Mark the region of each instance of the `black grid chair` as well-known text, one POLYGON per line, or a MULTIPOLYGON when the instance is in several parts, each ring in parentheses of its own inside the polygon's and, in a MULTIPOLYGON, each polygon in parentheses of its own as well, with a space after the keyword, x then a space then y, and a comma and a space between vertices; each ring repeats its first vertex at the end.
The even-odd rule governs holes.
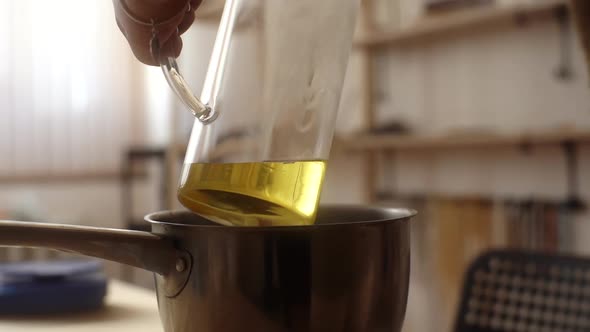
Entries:
POLYGON ((477 258, 471 265, 466 275, 463 292, 455 325, 455 332, 551 332, 590 331, 590 260, 578 257, 563 256, 510 250, 499 250, 485 253, 477 258))

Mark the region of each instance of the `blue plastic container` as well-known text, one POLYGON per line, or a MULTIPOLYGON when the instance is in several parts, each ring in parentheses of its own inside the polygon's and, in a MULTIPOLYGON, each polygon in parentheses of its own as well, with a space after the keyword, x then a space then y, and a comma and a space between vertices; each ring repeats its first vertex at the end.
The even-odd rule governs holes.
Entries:
POLYGON ((0 264, 0 315, 39 314, 46 314, 67 313, 94 310, 102 307, 107 290, 107 281, 100 262, 84 260, 70 260, 66 261, 40 262, 29 262, 0 264))

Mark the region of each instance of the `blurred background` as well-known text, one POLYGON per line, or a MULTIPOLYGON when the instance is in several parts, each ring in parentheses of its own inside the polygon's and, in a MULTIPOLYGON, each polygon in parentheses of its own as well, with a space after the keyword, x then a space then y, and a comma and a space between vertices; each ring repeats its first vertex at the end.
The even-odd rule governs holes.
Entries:
MULTIPOLYGON (((421 213, 412 226, 412 274, 405 331, 450 331, 466 267, 477 254, 490 247, 513 247, 581 255, 590 254, 590 218, 585 207, 590 198, 590 81, 575 13, 568 0, 363 0, 343 96, 322 202, 371 204, 412 207, 421 213)), ((110 0, 0 0, 0 215, 2 219, 30 220, 144 230, 142 215, 152 211, 179 207, 174 194, 193 119, 175 99, 159 69, 137 63, 116 24, 110 0)), ((180 62, 192 83, 203 81, 224 0, 205 0, 193 27, 186 33, 180 62)), ((13 248, 0 250, 0 261, 54 259, 58 254, 44 250, 13 248)), ((153 288, 150 274, 114 264, 106 264, 109 276, 153 288)))

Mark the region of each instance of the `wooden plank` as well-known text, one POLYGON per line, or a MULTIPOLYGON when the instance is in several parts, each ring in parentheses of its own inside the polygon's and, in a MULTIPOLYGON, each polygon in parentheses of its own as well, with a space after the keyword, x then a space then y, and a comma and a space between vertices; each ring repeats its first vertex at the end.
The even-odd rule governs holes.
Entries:
MULTIPOLYGON (((0 175, 0 184, 4 185, 19 184, 55 184, 70 183, 93 182, 116 181, 121 181, 123 178, 123 173, 119 171, 107 171, 80 172, 60 173, 40 173, 24 174, 0 175)), ((147 171, 143 169, 135 170, 132 177, 135 179, 140 179, 148 176, 147 171)))
POLYGON ((590 143, 590 131, 550 131, 548 132, 537 132, 507 135, 459 135, 437 136, 412 136, 390 135, 360 135, 338 139, 338 144, 346 147, 350 150, 364 151, 371 150, 426 150, 449 149, 472 148, 511 147, 512 146, 530 146, 560 144, 565 142, 584 143, 590 143))
POLYGON ((433 17, 427 17, 421 20, 413 26, 394 32, 373 32, 355 41, 355 47, 387 47, 396 46, 411 42, 423 40, 456 31, 472 30, 475 28, 487 25, 496 24, 509 23, 517 19, 532 19, 546 17, 552 17, 555 10, 566 7, 570 1, 566 0, 544 0, 537 3, 517 5, 509 7, 489 7, 463 10, 456 13, 449 14, 433 17))
POLYGON ((31 183, 35 184, 42 183, 61 183, 82 182, 105 181, 117 181, 121 179, 122 175, 120 171, 101 171, 97 172, 53 173, 22 174, 6 175, 0 175, 0 184, 26 184, 31 183))

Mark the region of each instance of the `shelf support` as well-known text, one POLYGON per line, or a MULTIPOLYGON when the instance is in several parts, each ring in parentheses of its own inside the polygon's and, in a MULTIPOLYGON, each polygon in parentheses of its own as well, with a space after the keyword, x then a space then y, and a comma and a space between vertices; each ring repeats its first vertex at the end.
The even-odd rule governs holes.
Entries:
POLYGON ((567 209, 573 212, 579 212, 586 209, 586 204, 581 199, 579 195, 579 190, 578 153, 577 144, 572 141, 563 141, 562 146, 565 159, 567 176, 567 196, 565 205, 567 209))
POLYGON ((559 63, 556 68, 554 74, 557 79, 564 81, 572 81, 574 74, 572 63, 572 40, 570 12, 567 7, 560 7, 555 9, 554 14, 558 24, 559 32, 559 41, 560 45, 559 50, 559 63))

